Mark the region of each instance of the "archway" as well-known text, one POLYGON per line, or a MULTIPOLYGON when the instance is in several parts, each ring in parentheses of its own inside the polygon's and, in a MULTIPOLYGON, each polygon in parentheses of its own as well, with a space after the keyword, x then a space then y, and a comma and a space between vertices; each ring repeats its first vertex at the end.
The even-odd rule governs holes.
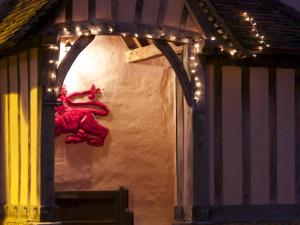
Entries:
POLYGON ((106 117, 97 117, 98 122, 110 130, 109 134, 103 147, 91 147, 84 142, 76 145, 64 145, 66 135, 58 137, 56 141, 56 191, 104 191, 116 189, 120 186, 127 186, 129 190, 129 200, 130 210, 135 211, 135 224, 171 224, 173 219, 173 210, 175 203, 175 153, 176 149, 175 142, 175 75, 166 59, 162 57, 147 60, 136 63, 125 63, 126 45, 119 36, 97 36, 80 54, 74 62, 64 82, 69 92, 88 90, 93 82, 97 87, 103 88, 101 100, 110 108, 110 114, 106 117))

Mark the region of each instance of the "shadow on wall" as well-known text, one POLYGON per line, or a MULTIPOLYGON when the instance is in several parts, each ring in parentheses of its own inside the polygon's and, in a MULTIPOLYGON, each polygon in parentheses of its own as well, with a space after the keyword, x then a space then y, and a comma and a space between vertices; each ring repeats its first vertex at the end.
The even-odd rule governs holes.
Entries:
MULTIPOLYGON (((105 159, 108 154, 110 143, 111 145, 111 136, 108 134, 104 144, 101 148, 97 147, 89 146, 84 142, 76 144, 67 144, 62 148, 56 146, 56 180, 60 181, 55 183, 55 188, 58 190, 71 191, 86 190, 90 190, 93 185, 92 176, 93 178, 93 163, 95 160, 94 156, 96 153, 98 157, 105 159), (69 179, 70 177, 66 175, 71 173, 77 175, 72 177, 72 179, 69 179), (60 169, 60 165, 62 165, 64 169, 60 169), (63 158, 63 161, 58 160, 63 158)), ((63 143, 65 138, 68 134, 58 136, 56 141, 59 143, 63 143)))

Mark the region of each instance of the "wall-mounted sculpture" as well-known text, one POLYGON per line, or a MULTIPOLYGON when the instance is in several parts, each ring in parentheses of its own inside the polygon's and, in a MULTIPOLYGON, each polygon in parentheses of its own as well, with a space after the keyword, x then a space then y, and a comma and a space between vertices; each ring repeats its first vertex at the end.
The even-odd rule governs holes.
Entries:
POLYGON ((72 133, 65 138, 65 144, 87 142, 87 144, 95 146, 102 146, 108 133, 108 129, 97 122, 95 115, 106 116, 110 113, 106 105, 96 98, 96 95, 101 93, 100 89, 95 87, 93 84, 89 90, 79 92, 75 92, 68 94, 65 86, 62 87, 58 100, 62 102, 62 105, 56 107, 55 118, 55 135, 58 136, 63 133, 72 133), (71 98, 79 97, 83 97, 88 95, 89 101, 74 102, 71 98))

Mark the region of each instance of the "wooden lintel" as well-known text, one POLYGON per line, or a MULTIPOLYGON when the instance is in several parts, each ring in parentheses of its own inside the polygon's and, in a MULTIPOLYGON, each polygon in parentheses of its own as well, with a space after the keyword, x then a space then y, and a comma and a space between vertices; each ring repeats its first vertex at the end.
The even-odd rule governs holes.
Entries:
MULTIPOLYGON (((128 50, 126 53, 126 62, 129 63, 137 62, 148 59, 161 56, 163 55, 161 51, 156 47, 152 44, 147 46, 138 48, 133 50, 128 50)), ((181 46, 177 46, 172 43, 169 43, 172 48, 176 54, 180 54, 182 53, 183 47, 181 46)))

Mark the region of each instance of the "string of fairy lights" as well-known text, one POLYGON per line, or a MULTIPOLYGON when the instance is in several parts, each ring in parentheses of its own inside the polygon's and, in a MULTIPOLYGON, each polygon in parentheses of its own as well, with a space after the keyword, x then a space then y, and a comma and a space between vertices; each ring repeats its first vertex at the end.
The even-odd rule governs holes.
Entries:
MULTIPOLYGON (((256 20, 246 11, 242 12, 242 14, 243 20, 250 24, 251 31, 250 32, 254 38, 255 38, 257 43, 256 50, 260 52, 264 50, 264 48, 268 48, 271 46, 265 40, 265 36, 263 35, 258 31, 257 24, 256 20)), ((254 57, 258 56, 254 53, 252 53, 252 56, 254 57)))
POLYGON ((49 47, 51 58, 49 61, 49 67, 48 80, 48 84, 49 82, 47 89, 46 89, 48 93, 54 94, 58 95, 59 89, 56 85, 56 70, 58 66, 59 62, 57 58, 59 54, 59 47, 55 45, 50 45, 49 47))
MULTIPOLYGON (((137 38, 144 38, 151 39, 155 38, 164 39, 168 41, 177 42, 182 43, 189 44, 190 48, 189 54, 189 71, 190 69, 192 87, 194 88, 194 95, 193 97, 196 103, 198 103, 202 96, 202 85, 201 80, 199 76, 198 69, 198 55, 200 52, 200 40, 203 40, 198 37, 195 39, 187 38, 183 38, 179 39, 175 34, 161 31, 154 33, 148 33, 142 32, 138 33, 136 32, 132 33, 126 32, 117 32, 113 26, 107 26, 105 30, 98 26, 94 26, 89 29, 85 29, 78 26, 76 26, 75 29, 68 29, 64 27, 61 33, 61 36, 66 38, 77 37, 84 35, 102 35, 109 34, 120 35, 124 37, 129 36, 137 38)), ((54 57, 59 54, 52 54, 53 58, 49 59, 49 83, 47 89, 46 89, 48 93, 57 96, 59 93, 59 89, 56 85, 56 70, 59 64, 59 60, 54 57)), ((66 39, 65 48, 65 54, 73 46, 68 39, 66 39)), ((48 49, 54 52, 60 51, 60 47, 56 45, 50 45, 48 49)))
MULTIPOLYGON (((60 33, 61 37, 66 38, 65 49, 66 54, 72 46, 71 42, 67 39, 86 35, 86 36, 93 35, 119 35, 125 37, 155 39, 162 39, 168 41, 184 44, 188 44, 190 46, 189 57, 189 71, 191 75, 191 81, 194 92, 193 97, 197 104, 201 99, 203 94, 203 87, 201 77, 199 76, 198 65, 199 61, 198 56, 200 52, 200 42, 202 38, 198 36, 193 36, 185 37, 178 35, 174 31, 167 31, 162 29, 158 29, 152 32, 147 32, 147 29, 141 30, 139 32, 125 31, 111 24, 103 24, 101 25, 94 25, 63 27, 60 33)), ((244 21, 250 23, 250 32, 257 42, 256 50, 251 53, 253 57, 256 57, 256 52, 261 52, 265 48, 271 47, 265 40, 265 36, 260 33, 257 28, 257 23, 253 17, 247 12, 245 11, 241 14, 244 21)), ((49 76, 49 85, 46 92, 58 95, 59 89, 56 85, 56 70, 60 62, 54 57, 49 60, 50 67, 49 76)), ((227 41, 228 43, 228 48, 221 46, 220 51, 226 51, 232 56, 236 55, 238 51, 232 43, 227 41)), ((219 43, 217 36, 212 36, 207 38, 208 41, 219 43)), ((60 47, 56 45, 51 45, 49 50, 60 52, 60 47)), ((218 31, 222 36, 227 38, 223 31, 218 31)), ((206 7, 204 3, 201 7, 206 7)), ((56 56, 60 54, 52 54, 56 56)))
POLYGON ((203 92, 202 88, 203 88, 201 77, 199 75, 199 59, 198 57, 201 50, 201 46, 200 42, 195 42, 194 44, 189 46, 189 71, 191 75, 192 84, 194 91, 194 95, 193 97, 196 103, 199 103, 202 97, 203 92))

